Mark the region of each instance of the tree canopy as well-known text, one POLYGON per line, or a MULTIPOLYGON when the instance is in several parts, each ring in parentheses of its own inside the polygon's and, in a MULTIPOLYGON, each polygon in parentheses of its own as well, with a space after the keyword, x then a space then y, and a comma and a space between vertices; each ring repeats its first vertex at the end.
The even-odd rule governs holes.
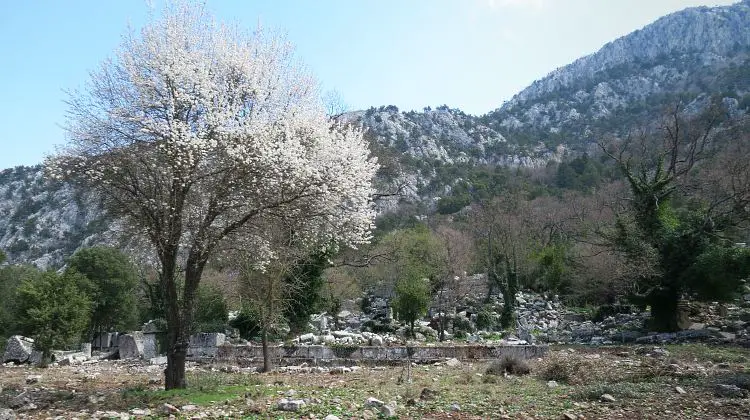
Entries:
POLYGON ((292 45, 276 33, 260 29, 250 32, 216 22, 199 4, 168 3, 161 17, 154 18, 139 32, 126 35, 114 58, 104 61, 83 91, 72 91, 69 101, 68 144, 46 162, 49 176, 79 181, 103 195, 111 213, 122 216, 129 226, 144 237, 156 256, 166 300, 169 350, 166 388, 185 387, 184 364, 196 290, 209 257, 225 248, 239 246, 253 249, 261 264, 275 257, 267 236, 280 224, 293 227, 296 241, 353 244, 367 242, 374 216, 372 179, 377 169, 358 128, 341 126, 327 118, 314 77, 294 57, 292 45))

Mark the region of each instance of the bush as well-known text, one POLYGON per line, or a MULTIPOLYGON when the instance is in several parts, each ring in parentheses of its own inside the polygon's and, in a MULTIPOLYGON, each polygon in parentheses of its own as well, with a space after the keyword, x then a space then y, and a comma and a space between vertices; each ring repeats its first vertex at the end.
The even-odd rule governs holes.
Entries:
POLYGON ((120 331, 131 330, 137 326, 138 316, 138 310, 135 291, 137 286, 137 279, 135 275, 135 269, 125 254, 115 248, 103 247, 93 247, 79 250, 69 259, 67 272, 77 272, 82 274, 86 279, 77 287, 86 292, 92 302, 91 325, 91 332, 106 331, 120 331))
POLYGON ((490 312, 487 308, 483 308, 477 315, 476 324, 476 328, 480 330, 487 330, 489 331, 495 328, 496 320, 491 311, 490 312))
POLYGON ((18 303, 16 319, 21 333, 35 339, 35 348, 43 353, 43 361, 48 361, 52 350, 66 348, 80 343, 83 333, 88 329, 91 306, 91 302, 85 292, 81 291, 77 285, 87 280, 79 273, 66 273, 62 276, 51 271, 25 278, 18 288, 16 296, 18 303))
POLYGON ((201 285, 198 289, 195 298, 193 320, 193 332, 224 332, 228 319, 228 309, 227 304, 222 292, 218 287, 211 285, 201 285))
POLYGON ((500 360, 492 362, 486 371, 486 375, 493 375, 497 376, 505 374, 505 373, 515 375, 526 375, 531 372, 531 368, 525 360, 516 356, 506 355, 501 358, 500 360))
POLYGON ((241 338, 248 340, 259 337, 261 332, 261 326, 254 311, 249 307, 243 307, 237 317, 230 321, 229 324, 232 328, 236 328, 239 332, 241 338))
POLYGON ((575 373, 577 373, 580 366, 577 362, 565 361, 557 359, 553 359, 543 368, 539 374, 540 378, 546 381, 552 380, 561 383, 570 384, 575 381, 575 373))

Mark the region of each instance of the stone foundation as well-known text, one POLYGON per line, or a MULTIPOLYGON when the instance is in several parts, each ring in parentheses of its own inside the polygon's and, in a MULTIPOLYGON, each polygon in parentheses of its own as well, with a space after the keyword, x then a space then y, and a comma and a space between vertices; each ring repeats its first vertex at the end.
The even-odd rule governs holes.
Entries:
MULTIPOLYGON (((276 363, 293 364, 307 363, 324 365, 369 364, 398 364, 408 359, 408 352, 411 352, 411 360, 418 363, 429 363, 453 358, 464 361, 480 361, 497 359, 507 355, 526 359, 542 357, 547 353, 549 347, 542 345, 486 346, 423 346, 407 347, 403 346, 385 347, 363 346, 337 346, 333 347, 312 345, 310 346, 269 346, 271 357, 276 363)), ((217 347, 215 360, 233 363, 249 364, 262 363, 262 347, 254 345, 225 345, 217 347)))

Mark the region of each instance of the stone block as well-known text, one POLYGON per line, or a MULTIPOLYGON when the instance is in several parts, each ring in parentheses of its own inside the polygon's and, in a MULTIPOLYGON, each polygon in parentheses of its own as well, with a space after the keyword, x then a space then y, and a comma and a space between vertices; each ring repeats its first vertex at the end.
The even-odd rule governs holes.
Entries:
POLYGON ((15 335, 8 338, 3 358, 3 363, 11 362, 20 363, 28 362, 33 350, 34 340, 29 338, 18 335, 15 335))
POLYGON ((137 331, 129 334, 125 334, 118 337, 118 346, 120 359, 131 359, 143 357, 144 351, 144 338, 142 333, 137 331))

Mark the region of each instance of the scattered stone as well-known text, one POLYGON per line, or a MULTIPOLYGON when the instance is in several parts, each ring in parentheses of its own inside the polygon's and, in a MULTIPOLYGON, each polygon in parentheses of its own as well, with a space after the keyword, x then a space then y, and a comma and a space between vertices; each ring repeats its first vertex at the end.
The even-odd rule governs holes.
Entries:
POLYGON ((277 407, 279 410, 284 411, 296 412, 305 406, 304 400, 298 399, 291 399, 283 398, 278 402, 277 407))
POLYGON ((363 410, 362 414, 362 418, 366 420, 373 419, 377 417, 371 410, 363 410))
POLYGON ((577 420, 578 418, 578 416, 574 414, 568 412, 564 412, 562 416, 562 420, 577 420))
POLYGON ((26 384, 30 384, 29 385, 38 383, 41 380, 42 376, 40 375, 30 375, 25 378, 25 380, 26 384))
POLYGON ((186 406, 182 406, 180 409, 185 412, 195 411, 199 409, 199 407, 195 405, 184 405, 186 406))
POLYGON ((437 396, 437 392, 428 388, 423 388, 420 394, 420 399, 423 400, 431 400, 435 398, 437 396))
POLYGON ((223 372, 228 373, 232 373, 234 374, 239 373, 241 372, 241 368, 239 366, 229 365, 227 366, 223 366, 219 369, 223 372))
POLYGON ((370 407, 381 407, 386 404, 384 404, 384 402, 373 397, 369 397, 365 402, 365 406, 370 407))
POLYGON ((160 356, 149 359, 149 364, 152 365, 163 365, 167 364, 167 356, 160 356))
POLYGON ((340 418, 332 414, 328 414, 324 419, 325 420, 340 420, 340 418))
POLYGON ((151 416, 151 410, 149 409, 139 409, 135 408, 137 409, 132 409, 130 412, 131 415, 138 417, 146 417, 151 416))
POLYGON ((549 388, 554 388, 558 387, 558 383, 554 380, 551 380, 547 382, 548 389, 549 388))
POLYGON ((175 414, 180 412, 180 411, 177 407, 173 405, 168 403, 164 403, 161 407, 161 411, 165 414, 175 414))
POLYGON ((451 358, 445 362, 446 365, 453 368, 461 366, 462 362, 455 358, 451 358))
POLYGON ((16 418, 15 412, 11 409, 7 408, 0 408, 0 420, 15 420, 16 418))
POLYGON ((396 416, 396 412, 395 408, 391 405, 382 405, 384 406, 380 407, 380 412, 387 418, 394 417, 396 416))
POLYGON ((452 409, 450 410, 456 412, 461 411, 461 408, 459 404, 455 403, 453 403, 450 408, 452 409))
POLYGON ((747 397, 747 391, 738 387, 735 385, 721 384, 717 384, 714 391, 715 395, 719 397, 726 398, 743 398, 747 397))
POLYGON ((330 369, 330 373, 333 374, 340 374, 349 373, 352 371, 351 368, 341 366, 337 366, 330 369))
POLYGON ((612 395, 608 394, 603 394, 602 396, 601 394, 600 400, 603 402, 609 402, 607 403, 615 402, 616 400, 612 395))
POLYGON ((676 385, 675 390, 678 394, 684 394, 688 393, 681 387, 676 385))

